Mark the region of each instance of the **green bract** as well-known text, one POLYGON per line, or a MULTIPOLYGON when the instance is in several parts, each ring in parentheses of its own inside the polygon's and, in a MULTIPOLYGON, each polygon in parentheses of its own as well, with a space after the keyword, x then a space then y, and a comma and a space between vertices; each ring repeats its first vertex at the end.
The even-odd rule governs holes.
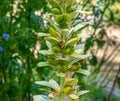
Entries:
POLYGON ((60 38, 62 36, 52 27, 49 28, 49 32, 53 37, 57 37, 60 38))
POLYGON ((52 13, 58 15, 62 14, 61 10, 58 8, 52 8, 52 13))
POLYGON ((76 9, 75 5, 71 6, 68 6, 67 9, 66 9, 68 13, 72 13, 72 12, 76 11, 76 9))
POLYGON ((61 51, 60 47, 58 46, 53 46, 52 49, 53 52, 56 53, 60 53, 61 51))
POLYGON ((71 16, 68 14, 64 14, 60 15, 56 17, 56 21, 59 27, 63 29, 68 28, 70 25, 71 16))
POLYGON ((74 52, 74 48, 71 46, 69 46, 65 48, 64 53, 64 54, 69 55, 70 55, 74 52))

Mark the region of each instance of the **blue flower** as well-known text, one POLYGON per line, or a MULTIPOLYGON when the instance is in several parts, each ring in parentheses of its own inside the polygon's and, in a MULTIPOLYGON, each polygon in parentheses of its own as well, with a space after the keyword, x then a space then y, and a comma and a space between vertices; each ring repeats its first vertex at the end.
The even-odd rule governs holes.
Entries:
POLYGON ((8 40, 10 36, 10 35, 6 33, 2 35, 3 39, 8 40))
POLYGON ((0 53, 1 51, 2 53, 3 49, 0 45, 0 53))

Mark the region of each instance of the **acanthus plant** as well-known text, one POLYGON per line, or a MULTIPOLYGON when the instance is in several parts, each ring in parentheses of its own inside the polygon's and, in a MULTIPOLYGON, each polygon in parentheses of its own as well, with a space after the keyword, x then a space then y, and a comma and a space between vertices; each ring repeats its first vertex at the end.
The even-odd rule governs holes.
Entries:
POLYGON ((51 89, 49 92, 48 96, 44 95, 37 95, 33 96, 34 101, 79 101, 79 96, 88 92, 90 92, 88 90, 80 91, 78 91, 79 86, 77 85, 78 79, 73 76, 76 73, 80 73, 87 76, 88 74, 89 76, 89 71, 81 68, 81 63, 84 59, 88 57, 88 55, 84 54, 83 55, 84 46, 81 40, 81 38, 86 37, 86 36, 80 34, 80 31, 89 24, 87 23, 81 22, 81 20, 76 20, 77 14, 78 16, 77 7, 76 9, 77 4, 76 0, 47 0, 48 4, 49 3, 52 10, 52 14, 45 14, 47 15, 43 18, 47 21, 49 28, 49 33, 39 33, 39 36, 44 37, 45 40, 48 47, 48 50, 40 50, 40 53, 46 56, 47 57, 47 61, 45 62, 39 62, 38 65, 40 67, 45 67, 49 68, 49 66, 51 66, 55 68, 56 72, 56 77, 57 75, 60 79, 59 83, 52 79, 48 81, 37 81, 36 84, 37 84, 51 88, 51 89))

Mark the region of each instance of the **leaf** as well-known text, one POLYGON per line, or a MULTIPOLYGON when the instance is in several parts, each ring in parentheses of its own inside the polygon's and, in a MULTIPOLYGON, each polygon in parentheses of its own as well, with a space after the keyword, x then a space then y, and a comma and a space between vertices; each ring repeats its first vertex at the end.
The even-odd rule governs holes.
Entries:
POLYGON ((66 47, 69 46, 73 46, 81 39, 79 38, 74 38, 70 39, 68 42, 67 40, 66 47))
POLYGON ((44 39, 50 42, 50 43, 54 45, 59 44, 60 40, 57 39, 53 37, 47 37, 44 39))
POLYGON ((61 34, 61 32, 55 21, 52 19, 50 19, 46 17, 44 19, 50 23, 50 25, 54 27, 57 32, 61 34))
POLYGON ((78 96, 74 94, 71 94, 69 95, 73 100, 78 99, 80 98, 78 96))
POLYGON ((51 65, 47 62, 40 62, 36 65, 39 67, 49 66, 51 65))
POLYGON ((91 36, 87 35, 80 35, 79 33, 78 37, 81 38, 89 38, 91 36))
POLYGON ((54 54, 53 53, 53 52, 49 50, 41 50, 38 52, 44 55, 54 54))
POLYGON ((62 36, 52 27, 49 28, 49 33, 54 37, 60 38, 62 36))
POLYGON ((84 59, 90 57, 90 55, 80 55, 76 54, 75 56, 75 54, 71 55, 75 58, 80 59, 84 59))
POLYGON ((65 73, 60 73, 62 72, 55 74, 59 77, 65 77, 65 73))
POLYGON ((56 19, 55 19, 60 28, 65 29, 69 27, 70 26, 71 16, 70 14, 63 14, 61 15, 56 17, 56 19))
POLYGON ((71 28, 67 30, 66 33, 66 37, 68 40, 71 36, 71 34, 73 30, 73 28, 71 28))
POLYGON ((68 62, 66 61, 70 61, 66 58, 56 58, 56 60, 64 61, 68 62))
POLYGON ((66 82, 65 85, 66 86, 71 86, 77 83, 78 81, 78 79, 74 78, 76 79, 71 79, 66 82))
POLYGON ((77 92, 77 95, 80 96, 89 92, 88 90, 84 90, 84 91, 77 92))
POLYGON ((52 101, 50 98, 44 95, 37 95, 33 96, 34 101, 52 101))
POLYGON ((35 82, 35 83, 40 85, 49 87, 54 89, 54 86, 50 83, 46 81, 39 81, 35 82))
POLYGON ((83 22, 79 24, 77 24, 74 28, 74 32, 79 31, 83 29, 89 25, 89 23, 87 22, 83 22))
POLYGON ((59 63, 63 65, 70 63, 68 62, 70 61, 66 58, 57 58, 56 60, 58 63, 59 65, 59 63))
POLYGON ((83 51, 83 49, 78 49, 76 50, 75 50, 73 54, 72 55, 72 56, 76 56, 81 54, 83 51))
POLYGON ((52 47, 51 43, 48 41, 46 41, 46 45, 47 45, 50 50, 52 47))
POLYGON ((50 82, 44 81, 40 81, 34 82, 37 84, 48 87, 55 89, 54 90, 59 92, 60 90, 60 88, 56 81, 52 80, 48 81, 50 82))
POLYGON ((57 1, 58 0, 47 0, 53 7, 57 8, 61 8, 61 7, 57 1))
POLYGON ((75 73, 79 73, 84 75, 89 76, 90 72, 90 71, 83 69, 78 69, 80 70, 75 73))
POLYGON ((50 34, 48 33, 37 33, 39 37, 40 35, 41 37, 44 36, 50 36, 50 34))
POLYGON ((88 55, 82 55, 76 54, 72 54, 73 57, 71 57, 71 62, 69 63, 69 67, 71 67, 74 63, 78 63, 77 62, 86 58, 90 56, 88 55))
POLYGON ((60 86, 59 85, 55 80, 51 79, 50 81, 49 79, 49 84, 50 82, 53 86, 54 85, 55 88, 60 90, 60 86))

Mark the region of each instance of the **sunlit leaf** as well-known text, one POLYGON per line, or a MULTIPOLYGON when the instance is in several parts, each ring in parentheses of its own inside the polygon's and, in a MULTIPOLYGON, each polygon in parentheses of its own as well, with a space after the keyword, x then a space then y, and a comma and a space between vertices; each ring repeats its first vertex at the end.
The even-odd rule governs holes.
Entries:
POLYGON ((71 94, 69 95, 73 100, 78 99, 80 98, 78 96, 74 94, 71 94))
POLYGON ((62 72, 55 74, 59 77, 65 77, 65 73, 60 73, 62 72))
POLYGON ((78 69, 80 70, 75 73, 79 73, 84 75, 89 76, 90 72, 89 70, 82 69, 78 69))
POLYGON ((68 64, 69 63, 69 59, 65 58, 56 58, 56 61, 61 64, 63 65, 64 64, 68 64))
POLYGON ((68 42, 67 40, 66 47, 69 46, 73 46, 81 39, 79 38, 72 38, 74 39, 70 39, 68 42))
POLYGON ((85 59, 91 56, 89 55, 83 55, 73 54, 72 56, 75 58, 81 59, 85 59))
POLYGON ((51 65, 47 62, 40 62, 36 65, 38 65, 38 67, 50 66, 51 65))
POLYGON ((69 63, 69 67, 70 67, 75 63, 88 57, 90 56, 88 55, 82 55, 76 54, 72 54, 73 57, 71 57, 71 62, 69 63))
POLYGON ((52 37, 47 37, 44 39, 50 42, 50 43, 54 45, 59 44, 60 40, 56 38, 52 37))
POLYGON ((59 86, 56 81, 52 80, 48 81, 50 82, 44 81, 40 81, 34 82, 37 84, 48 87, 55 89, 54 90, 59 92, 60 90, 59 86))
POLYGON ((53 26, 58 33, 62 33, 61 32, 58 26, 57 27, 57 23, 52 19, 50 19, 46 17, 44 19, 50 23, 51 25, 52 26, 53 26))
POLYGON ((60 90, 60 86, 59 85, 55 80, 51 79, 50 81, 49 79, 49 83, 53 84, 53 85, 56 89, 60 90))
POLYGON ((50 36, 50 34, 46 33, 37 33, 39 37, 40 35, 41 37, 44 36, 50 36))
POLYGON ((58 58, 60 57, 56 58, 56 60, 66 61, 70 61, 66 58, 58 58))
POLYGON ((80 96, 89 92, 88 90, 83 90, 85 91, 81 91, 77 92, 77 95, 80 96))
POLYGON ((47 45, 50 50, 52 46, 50 42, 48 41, 46 41, 46 45, 47 45))
POLYGON ((66 82, 65 85, 66 86, 71 86, 77 83, 78 81, 78 79, 74 78, 76 79, 71 79, 66 82))
POLYGON ((44 95, 37 95, 33 96, 34 101, 52 101, 50 98, 44 95))
POLYGON ((50 32, 51 36, 59 38, 62 36, 52 27, 49 28, 49 34, 50 32))
POLYGON ((36 81, 35 83, 40 85, 45 86, 52 88, 54 88, 54 86, 50 83, 46 81, 36 81))
POLYGON ((72 55, 73 56, 79 55, 85 50, 81 49, 77 49, 77 51, 76 49, 72 55))
POLYGON ((61 29, 65 29, 69 27, 71 18, 70 14, 63 14, 61 15, 56 17, 56 19, 55 19, 57 23, 61 29))
POLYGON ((48 54, 53 54, 53 52, 49 50, 41 50, 38 52, 44 55, 48 55, 46 54, 50 55, 48 54))
POLYGON ((90 24, 87 22, 83 22, 79 24, 77 24, 74 28, 74 32, 81 30, 90 24))

